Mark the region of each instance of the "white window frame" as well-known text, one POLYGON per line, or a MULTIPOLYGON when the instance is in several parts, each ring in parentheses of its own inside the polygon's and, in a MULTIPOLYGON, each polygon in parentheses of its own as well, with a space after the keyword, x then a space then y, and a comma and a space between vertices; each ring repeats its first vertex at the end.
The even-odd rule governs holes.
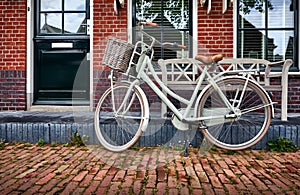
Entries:
MULTIPOLYGON (((233 57, 236 58, 237 56, 237 41, 238 37, 237 32, 237 17, 236 17, 238 13, 237 2, 237 0, 233 0, 233 30, 234 28, 233 37, 233 57)), ((298 72, 289 72, 289 75, 300 75, 300 60, 298 60, 298 72)), ((298 26, 298 33, 297 31, 298 37, 298 56, 300 56, 300 45, 299 30, 300 26, 298 26)), ((300 3, 298 3, 298 19, 300 19, 300 3)), ((299 21, 297 22, 299 23, 299 21)))

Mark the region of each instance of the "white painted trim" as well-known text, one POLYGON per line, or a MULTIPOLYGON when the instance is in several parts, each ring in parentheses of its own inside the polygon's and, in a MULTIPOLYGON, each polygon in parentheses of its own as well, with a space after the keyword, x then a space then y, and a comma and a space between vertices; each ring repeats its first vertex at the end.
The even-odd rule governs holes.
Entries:
POLYGON ((94 60, 93 56, 94 52, 93 48, 94 48, 93 40, 94 36, 92 35, 94 35, 93 31, 94 27, 94 1, 92 0, 90 2, 90 105, 89 107, 90 111, 93 111, 94 93, 94 85, 93 81, 94 76, 93 72, 94 64, 94 60))
POLYGON ((192 28, 193 32, 193 38, 192 36, 193 42, 192 40, 193 44, 193 56, 190 57, 192 57, 196 56, 198 53, 198 46, 199 48, 198 41, 198 1, 192 1, 194 2, 193 5, 193 30, 192 28))
POLYGON ((132 43, 133 40, 132 39, 132 14, 133 14, 132 11, 132 1, 128 1, 127 6, 127 41, 130 43, 132 43))
POLYGON ((238 39, 237 34, 237 13, 238 15, 237 11, 238 13, 237 6, 237 0, 234 0, 233 3, 233 57, 236 58, 237 56, 237 37, 238 39))
POLYGON ((34 60, 33 43, 33 25, 34 27, 33 20, 34 16, 33 7, 33 1, 31 0, 27 0, 27 19, 26 24, 27 28, 26 37, 27 35, 26 41, 27 39, 26 48, 26 101, 27 109, 30 109, 31 106, 33 101, 33 71, 34 73, 33 64, 34 60))

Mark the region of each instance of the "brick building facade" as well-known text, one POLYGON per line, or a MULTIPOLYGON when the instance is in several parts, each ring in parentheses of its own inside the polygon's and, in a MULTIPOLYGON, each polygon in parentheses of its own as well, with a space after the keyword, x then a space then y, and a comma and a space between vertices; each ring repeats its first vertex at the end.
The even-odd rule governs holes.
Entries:
MULTIPOLYGON (((1 57, 0 70, 0 111, 31 110, 39 105, 35 103, 35 64, 35 48, 34 44, 35 36, 36 7, 34 1, 18 0, 2 0, 0 3, 0 13, 1 17, 0 26, 0 53, 1 57)), ((89 0, 90 6, 91 28, 89 50, 91 55, 89 75, 90 85, 90 89, 88 92, 90 95, 89 102, 86 106, 91 110, 99 97, 106 86, 101 85, 101 81, 100 77, 106 69, 102 64, 102 59, 106 45, 108 36, 116 36, 125 40, 130 40, 130 32, 127 30, 131 28, 132 4, 125 1, 124 7, 119 7, 116 14, 115 2, 112 0, 107 1, 101 0, 89 0)), ((236 57, 236 52, 235 45, 237 40, 235 25, 235 10, 237 6, 235 1, 230 5, 224 13, 223 6, 224 1, 220 0, 211 0, 211 9, 208 14, 208 5, 201 6, 202 1, 198 0, 193 6, 193 14, 198 17, 193 19, 193 27, 196 31, 197 40, 202 49, 204 48, 208 55, 221 53, 227 57, 236 57)), ((300 79, 299 68, 299 64, 294 64, 297 70, 291 73, 289 81, 289 100, 288 113, 300 113, 300 90, 299 83, 300 79)), ((43 103, 42 105, 48 107, 50 111, 51 108, 61 104, 51 104, 43 103)), ((274 95, 275 101, 280 100, 280 93, 274 95)), ((63 39, 64 44, 67 41, 63 39)), ((272 82, 279 82, 275 80, 272 82)))

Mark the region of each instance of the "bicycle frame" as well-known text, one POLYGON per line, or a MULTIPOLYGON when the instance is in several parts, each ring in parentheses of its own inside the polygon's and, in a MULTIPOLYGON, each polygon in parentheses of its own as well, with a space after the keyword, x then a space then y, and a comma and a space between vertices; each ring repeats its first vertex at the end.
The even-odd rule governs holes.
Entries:
MULTIPOLYGON (((237 111, 240 105, 240 103, 234 106, 235 103, 231 104, 222 91, 216 82, 226 73, 224 72, 220 72, 215 75, 216 71, 212 74, 208 71, 210 66, 217 66, 217 64, 205 65, 204 68, 199 67, 201 74, 194 90, 189 100, 186 99, 176 94, 166 86, 158 76, 153 67, 151 60, 153 55, 153 51, 152 49, 156 41, 155 38, 142 31, 143 35, 148 36, 152 41, 150 45, 145 44, 143 41, 139 41, 136 43, 134 52, 139 45, 142 49, 138 63, 133 65, 130 63, 128 70, 125 74, 127 76, 135 79, 129 83, 131 83, 127 93, 124 100, 117 112, 118 114, 120 110, 124 105, 124 102, 126 102, 130 92, 135 86, 140 84, 140 80, 144 81, 167 106, 181 122, 193 123, 205 120, 214 119, 218 119, 235 118, 240 116, 242 114, 237 111), (212 87, 216 90, 219 95, 221 99, 225 104, 227 110, 232 114, 221 115, 202 117, 197 117, 197 103, 203 94, 203 93, 208 87, 212 87), (165 94, 169 94, 169 95, 185 105, 187 105, 183 112, 176 108, 175 106, 165 94), (150 71, 152 76, 162 89, 159 89, 149 76, 146 70, 150 71), (208 83, 199 96, 198 94, 205 78, 208 83), (132 77, 129 73, 130 68, 135 68, 137 75, 132 77), (191 115, 191 111, 194 109, 193 115, 191 115), (147 51, 151 51, 151 54, 147 53, 147 51)), ((240 100, 234 100, 236 102, 240 102, 243 97, 248 83, 250 79, 251 75, 254 71, 252 70, 240 70, 236 71, 229 71, 236 74, 235 76, 225 76, 225 78, 233 78, 241 77, 246 80, 245 85, 242 90, 242 95, 240 96, 240 100), (245 76, 237 76, 237 74, 241 74, 241 73, 245 76)), ((271 104, 260 106, 262 107, 271 105, 273 111, 273 104, 269 97, 271 104)), ((132 55, 131 63, 133 58, 134 55, 132 55)), ((262 90, 267 94, 263 88, 262 90)))
MULTIPOLYGON (((184 122, 188 122, 192 123, 202 121, 200 120, 217 119, 222 119, 232 117, 237 117, 238 114, 232 104, 228 100, 225 96, 220 88, 215 81, 215 79, 219 78, 225 73, 221 72, 213 77, 209 74, 208 69, 209 66, 205 66, 201 71, 202 72, 197 83, 194 91, 191 96, 190 101, 176 94, 167 87, 161 80, 157 75, 151 63, 150 59, 147 55, 143 54, 141 63, 138 63, 139 66, 136 67, 137 74, 136 79, 132 82, 130 87, 128 91, 132 90, 135 85, 139 85, 140 81, 138 80, 142 80, 147 83, 147 84, 171 110, 180 121, 184 122), (205 78, 209 83, 216 90, 227 107, 228 110, 232 111, 233 114, 227 116, 221 115, 205 117, 191 117, 190 114, 192 109, 194 109, 194 116, 196 116, 196 111, 193 106, 198 96, 198 92, 199 92, 205 78), (174 105, 165 94, 164 91, 172 97, 176 99, 187 106, 183 113, 178 109, 174 105), (144 70, 148 69, 156 82, 159 84, 162 90, 157 87, 156 85, 144 70)), ((128 95, 126 95, 124 101, 127 101, 128 95)), ((250 73, 247 79, 248 81, 250 78, 250 73)), ((120 107, 124 106, 122 104, 120 107)))

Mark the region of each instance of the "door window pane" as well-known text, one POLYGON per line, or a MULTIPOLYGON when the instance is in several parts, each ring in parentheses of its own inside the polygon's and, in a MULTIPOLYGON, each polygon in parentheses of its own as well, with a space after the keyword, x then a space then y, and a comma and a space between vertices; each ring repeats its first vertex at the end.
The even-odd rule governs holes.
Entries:
POLYGON ((61 11, 62 9, 62 0, 41 0, 41 11, 61 11))
POLYGON ((64 23, 64 27, 65 33, 85 33, 86 31, 86 20, 85 13, 67 13, 65 14, 64 23))
POLYGON ((68 11, 82 11, 86 10, 86 0, 65 0, 65 10, 68 11))
POLYGON ((40 14, 40 33, 47 34, 53 34, 62 33, 62 14, 60 13, 44 13, 40 14))

